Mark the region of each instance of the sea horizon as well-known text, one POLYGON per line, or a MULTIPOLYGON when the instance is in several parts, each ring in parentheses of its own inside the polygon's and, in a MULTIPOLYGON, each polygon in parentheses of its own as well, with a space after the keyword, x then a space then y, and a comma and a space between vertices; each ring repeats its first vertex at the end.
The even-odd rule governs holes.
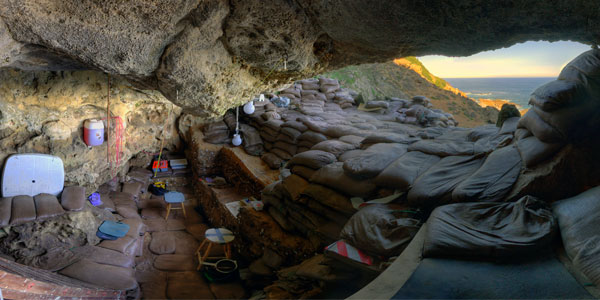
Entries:
POLYGON ((529 108, 529 99, 532 92, 540 86, 555 79, 557 77, 455 77, 444 78, 449 84, 463 92, 470 98, 477 99, 506 100, 516 104, 525 109, 529 108))

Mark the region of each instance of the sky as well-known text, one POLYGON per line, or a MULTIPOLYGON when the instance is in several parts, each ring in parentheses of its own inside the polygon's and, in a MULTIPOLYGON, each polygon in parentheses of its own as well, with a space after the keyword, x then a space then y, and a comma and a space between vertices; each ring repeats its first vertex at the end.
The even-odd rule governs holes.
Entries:
POLYGON ((438 77, 444 78, 475 77, 555 77, 566 64, 581 53, 590 49, 589 45, 568 41, 551 42, 541 41, 528 41, 528 42, 516 44, 510 47, 489 51, 481 52, 468 57, 450 57, 435 55, 418 57, 420 61, 426 66, 429 71, 438 77))

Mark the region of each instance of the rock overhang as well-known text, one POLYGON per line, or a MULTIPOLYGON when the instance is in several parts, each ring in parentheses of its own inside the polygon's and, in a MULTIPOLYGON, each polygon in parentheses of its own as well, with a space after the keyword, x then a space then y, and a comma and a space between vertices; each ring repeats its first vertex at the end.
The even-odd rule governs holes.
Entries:
POLYGON ((109 2, 99 5, 93 2, 69 2, 49 0, 13 2, 2 0, 0 11, 0 66, 30 70, 51 70, 96 69, 126 78, 140 87, 160 90, 165 96, 188 112, 209 119, 220 117, 228 108, 241 104, 252 95, 268 89, 280 87, 289 82, 348 65, 385 61, 402 56, 435 54, 455 56, 466 56, 482 51, 504 47, 529 40, 571 40, 595 45, 600 38, 600 2, 582 0, 565 2, 533 0, 527 1, 484 2, 471 0, 439 1, 428 2, 379 0, 295 1, 273 0, 263 1, 185 0, 130 2, 109 2))

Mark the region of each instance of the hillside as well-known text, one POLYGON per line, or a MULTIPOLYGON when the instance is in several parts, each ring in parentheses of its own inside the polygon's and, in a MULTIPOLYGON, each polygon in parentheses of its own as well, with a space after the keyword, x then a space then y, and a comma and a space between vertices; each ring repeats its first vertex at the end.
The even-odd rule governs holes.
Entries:
POLYGON ((461 127, 473 127, 489 123, 495 123, 498 111, 492 107, 484 108, 468 98, 463 93, 449 85, 446 81, 431 74, 415 57, 409 57, 391 62, 351 66, 324 74, 324 76, 338 79, 346 87, 353 89, 362 94, 365 99, 372 99, 388 97, 396 97, 408 99, 416 95, 423 95, 429 97, 436 108, 452 113, 461 127))

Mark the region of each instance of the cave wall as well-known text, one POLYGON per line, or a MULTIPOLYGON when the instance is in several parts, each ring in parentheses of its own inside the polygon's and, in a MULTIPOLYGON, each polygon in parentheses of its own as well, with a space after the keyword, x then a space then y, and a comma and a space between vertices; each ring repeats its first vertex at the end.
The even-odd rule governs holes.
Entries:
MULTIPOLYGON (((3 68, 0 72, 0 161, 4 162, 7 156, 14 153, 45 153, 55 155, 62 159, 65 167, 65 181, 69 184, 76 184, 88 187, 88 193, 93 192, 98 185, 109 180, 113 173, 107 161, 107 142, 100 146, 88 148, 83 141, 83 120, 95 118, 100 119, 106 117, 107 96, 107 75, 96 71, 64 71, 60 72, 38 71, 21 71, 3 68)), ((111 78, 111 114, 122 118, 124 131, 120 162, 114 173, 128 169, 129 165, 148 163, 151 158, 147 153, 158 152, 162 138, 165 148, 174 150, 181 146, 181 142, 176 125, 182 109, 172 104, 158 91, 137 89, 123 79, 111 78), (167 124, 164 136, 162 130, 171 109, 167 124)), ((114 160, 114 151, 115 122, 111 122, 110 158, 114 160)))
POLYGON ((349 0, 270 0, 258 1, 236 0, 215 0, 91 1, 26 0, 22 1, 0 0, 0 66, 26 69, 63 70, 96 69, 125 77, 139 87, 159 90, 186 111, 207 119, 220 117, 226 109, 245 102, 252 95, 264 90, 272 90, 294 80, 352 64, 388 61, 396 57, 434 54, 464 56, 529 40, 571 40, 596 45, 600 37, 600 2, 584 0, 565 1, 529 0, 491 1, 463 0, 441 1, 383 0, 371 1, 349 0), (287 70, 282 67, 287 57, 287 70))

